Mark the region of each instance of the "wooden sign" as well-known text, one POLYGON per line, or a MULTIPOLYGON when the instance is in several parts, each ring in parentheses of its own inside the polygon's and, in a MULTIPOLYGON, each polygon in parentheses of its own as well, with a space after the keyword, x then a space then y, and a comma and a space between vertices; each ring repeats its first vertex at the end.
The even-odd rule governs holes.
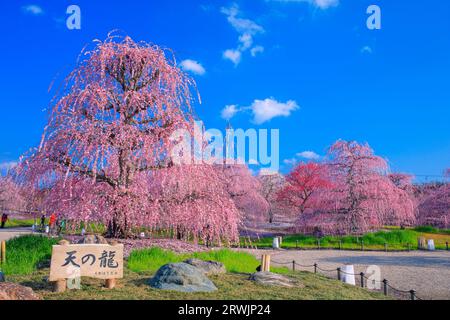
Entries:
POLYGON ((53 245, 52 252, 50 274, 49 281, 56 281, 78 277, 89 277, 101 279, 114 279, 123 278, 123 244, 112 245, 102 244, 79 244, 75 245, 53 245))

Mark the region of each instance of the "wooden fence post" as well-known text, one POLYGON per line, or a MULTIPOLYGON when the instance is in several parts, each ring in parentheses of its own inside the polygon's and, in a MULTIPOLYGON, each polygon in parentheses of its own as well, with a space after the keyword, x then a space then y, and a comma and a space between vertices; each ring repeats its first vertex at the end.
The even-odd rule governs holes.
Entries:
POLYGON ((295 266, 296 268, 296 262, 294 261, 296 260, 292 261, 293 271, 297 271, 296 270, 295 266))
POLYGON ((386 242, 384 246, 385 246, 385 252, 388 252, 388 245, 386 242))
POLYGON ((424 237, 420 237, 419 239, 418 237, 418 249, 421 250, 426 250, 427 248, 427 243, 425 238, 424 237))
MULTIPOLYGON (((105 288, 110 289, 114 289, 117 283, 116 279, 106 279, 105 282, 105 288)), ((115 240, 112 240, 110 244, 111 246, 115 246, 119 244, 119 242, 115 240)))
POLYGON ((388 294, 388 280, 384 279, 383 281, 384 289, 384 295, 387 296, 388 294))
MULTIPOLYGON (((53 292, 60 293, 62 293, 66 291, 67 285, 67 279, 59 279, 53 282, 53 292)), ((65 246, 70 244, 69 241, 65 240, 61 240, 58 244, 61 246, 65 246)))
POLYGON ((4 264, 6 263, 6 241, 2 241, 1 244, 1 263, 4 264))
POLYGON ((262 254, 261 267, 261 272, 270 272, 270 255, 264 254, 263 256, 262 254))

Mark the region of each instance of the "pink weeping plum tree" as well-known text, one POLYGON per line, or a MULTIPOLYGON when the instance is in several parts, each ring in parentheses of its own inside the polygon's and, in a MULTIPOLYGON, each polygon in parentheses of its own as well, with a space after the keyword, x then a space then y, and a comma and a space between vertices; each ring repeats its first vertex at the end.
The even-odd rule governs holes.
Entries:
POLYGON ((332 200, 336 201, 339 211, 344 213, 343 223, 348 232, 353 233, 364 232, 372 228, 387 225, 394 225, 413 224, 415 220, 414 209, 414 204, 408 193, 396 186, 386 174, 388 167, 387 161, 376 155, 368 144, 360 144, 354 141, 345 141, 339 140, 328 151, 328 164, 333 179, 337 186, 332 193, 332 200))
MULTIPOLYGON (((450 228, 450 182, 439 184, 422 186, 422 192, 418 192, 418 201, 419 199, 417 218, 419 225, 429 225, 441 228, 450 228)), ((444 178, 450 178, 450 169, 447 169, 444 173, 444 178)))
POLYGON ((11 211, 15 212, 16 211, 21 211, 25 209, 25 203, 24 194, 22 189, 18 183, 14 180, 13 176, 8 173, 6 176, 0 176, 0 209, 5 212, 11 211))
POLYGON ((237 164, 233 165, 221 165, 216 167, 224 182, 228 193, 235 205, 240 211, 243 218, 243 221, 246 226, 254 226, 254 225, 265 221, 269 211, 269 204, 261 193, 262 189, 262 186, 259 180, 254 176, 246 165, 242 164, 237 164))
POLYGON ((84 52, 85 57, 67 78, 62 88, 53 101, 48 121, 40 146, 25 156, 21 162, 21 170, 30 186, 50 186, 45 202, 46 210, 75 222, 99 222, 108 226, 108 237, 127 237, 134 226, 178 230, 210 241, 237 240, 240 214, 226 191, 222 182, 211 167, 190 165, 178 166, 174 164, 170 151, 176 142, 170 136, 177 129, 191 130, 194 117, 191 92, 195 85, 158 46, 134 42, 130 37, 118 38, 111 35, 104 41, 98 41, 92 50, 84 52))

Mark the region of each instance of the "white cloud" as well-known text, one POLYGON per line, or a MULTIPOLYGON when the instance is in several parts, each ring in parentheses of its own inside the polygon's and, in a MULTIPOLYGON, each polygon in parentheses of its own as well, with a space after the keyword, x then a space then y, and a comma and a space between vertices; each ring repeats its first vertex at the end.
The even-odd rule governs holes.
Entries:
POLYGON ((238 33, 243 34, 248 33, 246 34, 254 35, 258 33, 264 32, 264 28, 253 21, 248 19, 239 18, 240 12, 239 8, 237 4, 233 4, 230 8, 221 8, 221 12, 227 16, 227 20, 231 25, 238 33))
POLYGON ((251 35, 247 33, 245 33, 239 37, 239 42, 241 43, 240 48, 241 52, 242 51, 248 50, 251 47, 253 43, 253 39, 251 35))
POLYGON ((229 105, 225 106, 221 113, 221 117, 226 120, 230 120, 238 113, 244 111, 250 110, 253 116, 252 122, 259 125, 271 120, 272 119, 278 117, 288 117, 291 113, 299 108, 298 104, 294 101, 290 100, 284 103, 276 100, 272 98, 268 98, 264 100, 255 100, 250 106, 246 107, 238 107, 238 105, 229 105))
POLYGON ((322 9, 326 9, 330 7, 334 7, 339 5, 339 0, 314 0, 312 1, 314 5, 322 9))
POLYGON ((318 154, 312 151, 302 151, 304 152, 297 153, 297 155, 298 157, 310 160, 317 160, 321 158, 318 154))
POLYGON ((231 120, 239 111, 238 106, 236 105, 228 105, 222 110, 221 115, 221 117, 226 120, 231 120))
POLYGON ((270 120, 276 117, 288 117, 291 113, 299 108, 298 104, 294 101, 290 100, 285 103, 279 102, 272 98, 268 98, 264 100, 255 100, 250 107, 253 113, 254 117, 253 122, 257 124, 261 124, 270 120))
POLYGON ((251 50, 251 54, 254 58, 258 53, 263 53, 264 51, 264 47, 260 46, 255 46, 257 47, 253 47, 251 50))
POLYGON ((8 170, 14 168, 18 163, 14 161, 7 161, 9 162, 4 162, 0 163, 0 170, 8 170))
POLYGON ((325 10, 331 7, 335 7, 339 5, 339 0, 269 0, 272 1, 282 2, 289 3, 301 3, 301 2, 305 3, 309 3, 309 4, 321 9, 325 10))
POLYGON ((371 47, 369 46, 363 46, 365 47, 361 48, 360 52, 364 54, 369 54, 373 53, 373 51, 371 47))
POLYGON ((290 158, 292 159, 287 159, 283 160, 284 164, 291 166, 295 166, 298 162, 298 160, 294 158, 290 158))
POLYGON ((232 49, 227 49, 223 54, 223 58, 232 61, 236 67, 239 63, 240 63, 242 54, 241 55, 241 51, 232 49))
POLYGON ((205 68, 198 62, 194 60, 186 59, 187 60, 183 60, 180 64, 181 68, 185 71, 191 72, 198 75, 204 75, 206 72, 205 68))
POLYGON ((227 20, 232 27, 239 33, 238 42, 238 47, 235 49, 230 49, 226 50, 223 54, 223 58, 232 61, 236 66, 240 63, 241 59, 243 53, 250 49, 253 57, 259 52, 263 52, 259 49, 263 47, 257 46, 252 48, 254 41, 254 36, 265 32, 264 28, 253 21, 249 19, 245 19, 240 17, 241 13, 237 4, 234 4, 230 7, 221 9, 221 12, 227 16, 227 20), (258 48, 256 52, 252 53, 255 48, 258 48))
POLYGON ((31 4, 22 7, 23 12, 28 13, 26 14, 39 15, 45 14, 44 13, 43 9, 39 6, 37 5, 31 4))

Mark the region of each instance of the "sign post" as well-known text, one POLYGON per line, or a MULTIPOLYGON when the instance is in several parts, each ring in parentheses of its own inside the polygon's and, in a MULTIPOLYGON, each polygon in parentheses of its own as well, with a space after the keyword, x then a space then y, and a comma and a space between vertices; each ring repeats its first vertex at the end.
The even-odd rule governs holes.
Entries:
POLYGON ((81 277, 88 277, 100 279, 104 279, 106 288, 113 289, 116 284, 116 279, 123 278, 123 245, 116 243, 112 245, 102 244, 82 244, 72 245, 67 241, 63 240, 57 245, 53 246, 49 281, 54 282, 54 292, 64 292, 67 287, 67 279, 78 279, 81 277))

